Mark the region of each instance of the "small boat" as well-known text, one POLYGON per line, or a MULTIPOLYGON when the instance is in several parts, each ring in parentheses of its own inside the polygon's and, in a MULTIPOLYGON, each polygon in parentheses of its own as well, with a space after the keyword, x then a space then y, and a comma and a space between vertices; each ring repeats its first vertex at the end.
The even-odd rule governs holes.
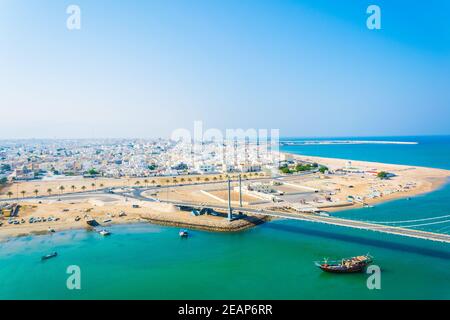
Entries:
POLYGON ((104 229, 103 229, 99 231, 99 234, 103 236, 109 236, 111 233, 108 231, 104 229))
POLYGON ((187 230, 182 230, 179 232, 179 236, 183 238, 187 238, 188 237, 188 233, 187 230))
POLYGON ((94 227, 96 227, 100 225, 95 219, 89 219, 91 220, 87 220, 86 222, 89 226, 94 227))
POLYGON ((53 258, 57 256, 57 252, 52 252, 54 253, 51 253, 41 257, 41 259, 42 261, 47 260, 53 258))
POLYGON ((363 272, 366 267, 373 262, 373 257, 368 254, 366 255, 358 256, 354 257, 341 259, 340 261, 328 261, 328 259, 324 259, 323 261, 316 261, 315 265, 325 272, 336 273, 350 273, 363 272))

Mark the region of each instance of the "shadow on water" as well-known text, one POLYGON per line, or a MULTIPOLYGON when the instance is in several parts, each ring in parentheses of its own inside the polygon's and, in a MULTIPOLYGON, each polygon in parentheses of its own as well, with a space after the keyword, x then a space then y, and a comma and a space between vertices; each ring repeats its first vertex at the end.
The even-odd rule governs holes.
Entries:
POLYGON ((383 240, 373 239, 351 235, 344 234, 328 231, 317 230, 298 226, 272 223, 267 223, 262 226, 266 228, 288 232, 309 235, 324 238, 366 245, 382 248, 394 250, 419 254, 442 259, 450 260, 450 252, 426 248, 413 245, 403 244, 396 242, 383 240))

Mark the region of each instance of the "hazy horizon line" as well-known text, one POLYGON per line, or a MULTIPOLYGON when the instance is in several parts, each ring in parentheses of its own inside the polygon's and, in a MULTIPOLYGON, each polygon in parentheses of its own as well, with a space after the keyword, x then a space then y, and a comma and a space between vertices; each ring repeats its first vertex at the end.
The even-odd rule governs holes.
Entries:
MULTIPOLYGON (((347 135, 325 136, 294 136, 292 135, 280 136, 280 140, 291 139, 325 139, 364 138, 397 138, 422 137, 440 137, 450 136, 450 132, 445 134, 422 134, 400 135, 347 135)), ((167 140, 171 140, 170 137, 157 136, 155 137, 91 137, 89 138, 85 137, 57 138, 51 137, 53 138, 0 138, 0 141, 31 141, 48 140, 52 141, 65 140, 118 140, 156 140, 160 139, 167 140)))

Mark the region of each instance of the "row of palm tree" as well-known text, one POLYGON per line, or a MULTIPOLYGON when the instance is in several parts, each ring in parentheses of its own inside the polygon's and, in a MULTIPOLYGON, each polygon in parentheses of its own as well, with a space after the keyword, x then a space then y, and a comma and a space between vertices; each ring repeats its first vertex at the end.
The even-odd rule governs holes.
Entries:
MULTIPOLYGON (((58 187, 59 192, 62 194, 66 189, 65 187, 61 185, 61 186, 58 187)), ((13 192, 9 191, 5 194, 9 197, 7 198, 11 198, 14 195, 13 192)), ((52 188, 48 188, 47 191, 48 195, 52 195, 53 191, 53 189, 52 188)), ((22 196, 24 198, 27 192, 28 191, 23 190, 19 192, 22 196)), ((40 192, 38 189, 33 190, 33 192, 35 195, 36 198, 40 192)), ((70 187, 73 193, 74 191, 78 188, 74 185, 71 185, 70 187)), ((84 191, 88 188, 84 185, 79 188, 83 191, 84 191)), ((95 189, 96 185, 95 183, 92 183, 91 186, 93 190, 95 189)), ((99 187, 102 188, 104 187, 104 184, 100 184, 99 187)))
MULTIPOLYGON (((179 181, 177 177, 172 177, 172 180, 168 179, 164 180, 166 184, 176 184, 179 182, 183 183, 187 181, 188 182, 193 182, 193 178, 189 177, 188 179, 183 177, 179 179, 179 181)), ((236 175, 220 175, 212 177, 213 181, 229 179, 227 178, 236 179, 240 176, 236 175)), ((256 176, 263 176, 265 173, 250 173, 242 175, 243 180, 249 177, 256 176)), ((196 182, 200 182, 203 179, 204 182, 212 181, 210 177, 203 177, 198 176, 194 178, 196 182)), ((143 182, 147 188, 149 184, 155 185, 157 182, 156 180, 152 180, 144 179, 143 182)), ((61 195, 66 189, 63 185, 57 187, 61 195)), ((71 184, 70 188, 74 193, 77 188, 77 186, 71 184)), ((40 191, 36 188, 33 192, 36 198, 40 191)), ((13 196, 13 192, 8 191, 6 195, 10 198, 13 196)), ((53 191, 50 187, 47 190, 48 195, 52 195, 53 191)), ((88 188, 84 185, 79 188, 84 192, 88 188)), ((27 192, 24 190, 20 191, 23 198, 24 198, 27 192)), ((90 184, 93 191, 96 186, 95 182, 90 184)), ((139 180, 135 182, 136 187, 142 183, 139 180)), ((104 188, 104 184, 99 184, 99 188, 104 188)))
MULTIPOLYGON (((147 179, 146 179, 143 181, 146 187, 148 187, 149 182, 150 183, 154 185, 156 184, 156 180, 152 180, 150 181, 147 179)), ((139 180, 135 182, 135 185, 138 186, 142 183, 139 180)))
MULTIPOLYGON (((193 182, 193 178, 185 178, 183 177, 178 180, 178 178, 173 176, 171 181, 169 178, 163 181, 167 184, 180 182, 182 183, 187 181, 188 182, 193 182)), ((222 180, 230 178, 233 179, 237 179, 239 175, 225 175, 225 178, 222 174, 221 175, 212 177, 213 182, 214 181, 222 180)), ((264 173, 250 173, 242 175, 242 178, 247 179, 250 177, 264 176, 264 173)), ((211 177, 205 177, 203 178, 199 176, 198 176, 194 179, 199 183, 202 179, 206 182, 211 181, 211 177)), ((147 187, 149 183, 153 184, 154 185, 156 184, 156 180, 150 180, 146 179, 142 181, 145 185, 147 187)), ((138 186, 141 185, 141 181, 137 180, 139 181, 135 181, 134 185, 138 186)))
MULTIPOLYGON (((212 178, 208 177, 203 178, 199 176, 195 177, 195 181, 199 182, 203 180, 204 182, 208 182, 212 180, 215 181, 227 179, 229 178, 234 179, 238 179, 239 175, 220 175, 218 176, 213 176, 212 178)), ((176 184, 179 182, 183 183, 184 182, 193 182, 193 178, 185 178, 183 177, 178 180, 178 178, 176 177, 172 177, 172 181, 169 177, 165 181, 164 179, 165 184, 176 184)), ((264 176, 264 173, 248 173, 248 174, 241 175, 243 179, 247 179, 250 177, 264 176)), ((143 181, 146 187, 147 187, 149 183, 153 184, 154 185, 156 184, 156 180, 151 180, 145 179, 143 181)), ((137 180, 133 185, 137 186, 141 185, 141 181, 137 180)))

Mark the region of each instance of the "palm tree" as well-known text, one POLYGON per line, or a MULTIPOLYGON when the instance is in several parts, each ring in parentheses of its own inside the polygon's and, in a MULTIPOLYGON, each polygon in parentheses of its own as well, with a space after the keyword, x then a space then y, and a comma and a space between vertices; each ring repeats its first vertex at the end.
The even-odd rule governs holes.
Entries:
POLYGON ((157 183, 155 182, 157 181, 153 180, 150 182, 154 185, 157 183))
POLYGON ((65 189, 65 187, 64 186, 60 186, 59 188, 61 195, 65 189))
POLYGON ((38 196, 39 190, 36 189, 32 192, 34 192, 36 198, 38 196))
POLYGON ((190 178, 187 179, 189 180, 187 181, 192 182, 192 179, 190 178))
POLYGON ((48 190, 47 188, 47 192, 50 196, 52 194, 52 190, 50 187, 48 190))
POLYGON ((104 186, 105 185, 101 183, 100 186, 100 188, 103 188, 104 186))
POLYGON ((147 179, 145 179, 144 182, 145 186, 148 187, 149 180, 147 179))
POLYGON ((183 178, 181 178, 180 181, 183 182, 186 180, 183 178))
POLYGON ((84 192, 86 190, 86 186, 83 185, 81 188, 84 192))
POLYGON ((136 186, 140 185, 140 181, 136 181, 135 184, 136 186))
POLYGON ((208 182, 210 180, 207 176, 204 180, 206 182, 208 182))
POLYGON ((199 177, 197 177, 196 180, 199 181, 202 179, 199 177))
POLYGON ((169 181, 171 180, 167 179, 165 180, 166 184, 169 184, 171 182, 169 181))
POLYGON ((94 189, 96 185, 97 184, 93 183, 91 185, 92 189, 94 189))
POLYGON ((11 198, 13 195, 14 194, 10 191, 8 192, 7 193, 8 198, 11 198))
POLYGON ((213 178, 214 181, 217 181, 218 178, 215 176, 213 178))
POLYGON ((25 197, 26 192, 27 191, 23 190, 19 193, 21 193, 23 198, 25 197))
POLYGON ((74 185, 71 186, 72 192, 75 192, 76 186, 74 185))

